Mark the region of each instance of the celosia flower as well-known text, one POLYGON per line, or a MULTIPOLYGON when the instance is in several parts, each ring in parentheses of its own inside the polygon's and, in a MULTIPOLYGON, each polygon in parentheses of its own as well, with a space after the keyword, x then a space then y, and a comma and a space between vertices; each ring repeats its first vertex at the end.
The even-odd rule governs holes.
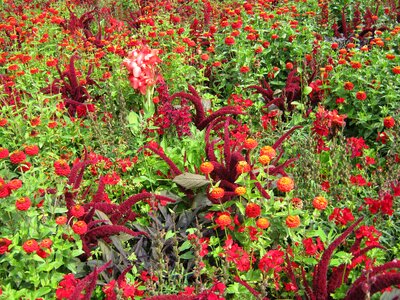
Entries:
POLYGON ((26 160, 26 156, 24 152, 19 150, 16 150, 12 152, 9 157, 11 162, 11 163, 15 164, 19 164, 25 161, 26 160))
POLYGON ((283 177, 281 177, 277 182, 277 187, 279 191, 284 192, 289 192, 294 189, 294 182, 292 178, 285 176, 283 177))
POLYGON ((30 253, 36 252, 39 248, 39 246, 36 240, 32 239, 27 241, 22 245, 23 250, 27 253, 29 254, 30 253))
POLYGON ((223 189, 219 187, 217 187, 213 188, 210 192, 210 197, 217 200, 218 199, 219 199, 223 198, 225 193, 224 189, 223 189))
POLYGON ((39 147, 36 145, 28 145, 30 146, 26 146, 25 149, 24 148, 26 154, 30 156, 34 156, 38 154, 39 150, 39 147))
POLYGON ((297 215, 293 216, 289 216, 287 217, 285 223, 286 221, 286 225, 290 228, 295 228, 299 226, 300 226, 300 217, 297 215))
POLYGON ((259 218, 256 222, 256 226, 261 229, 267 229, 270 225, 270 221, 269 223, 268 219, 264 218, 259 218))
POLYGON ((388 116, 384 118, 384 126, 389 129, 393 127, 394 127, 395 123, 395 121, 393 117, 392 116, 388 116))
POLYGON ((21 211, 25 211, 28 210, 31 205, 31 200, 27 197, 22 197, 18 199, 17 198, 15 205, 17 209, 21 211))
POLYGON ((55 173, 60 176, 68 176, 70 173, 70 167, 66 161, 62 159, 60 159, 54 162, 55 173))
POLYGON ((276 150, 270 146, 265 146, 261 148, 260 153, 261 156, 265 155, 269 156, 271 160, 275 158, 276 156, 276 150))
POLYGON ((151 49, 146 45, 142 45, 140 49, 133 50, 123 62, 123 65, 128 69, 129 73, 129 80, 133 88, 139 90, 141 94, 145 95, 148 87, 153 86, 156 82, 156 65, 161 61, 158 56, 158 50, 151 49))
POLYGON ((261 212, 261 208, 258 204, 254 203, 248 203, 245 210, 245 213, 248 218, 255 218, 259 216, 260 216, 261 212))
POLYGON ((77 218, 78 218, 82 217, 85 213, 85 211, 84 207, 78 204, 74 205, 71 209, 71 215, 77 218))
POLYGON ((72 226, 73 231, 77 234, 80 235, 87 233, 88 227, 86 223, 87 222, 81 221, 76 221, 72 226))
POLYGON ((9 249, 8 249, 11 244, 11 240, 10 240, 6 238, 0 238, 0 255, 1 255, 9 251, 9 249))
POLYGON ((312 204, 315 209, 319 210, 323 210, 327 207, 328 203, 327 199, 326 198, 321 196, 318 196, 314 198, 312 204))

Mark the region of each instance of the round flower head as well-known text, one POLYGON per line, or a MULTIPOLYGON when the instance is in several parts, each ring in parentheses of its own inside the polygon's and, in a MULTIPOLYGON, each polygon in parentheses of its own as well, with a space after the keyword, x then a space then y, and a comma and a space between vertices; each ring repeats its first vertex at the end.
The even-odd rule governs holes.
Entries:
POLYGON ((8 157, 9 155, 9 150, 6 148, 0 147, 0 159, 3 159, 8 157))
POLYGON ((237 173, 241 174, 249 172, 251 169, 250 165, 245 161, 239 161, 237 165, 236 164, 236 169, 237 173))
POLYGON ((270 225, 270 221, 269 223, 268 219, 264 218, 259 218, 256 222, 256 226, 261 229, 267 229, 270 225))
POLYGON ((203 162, 200 166, 200 171, 204 174, 206 175, 211 173, 214 169, 214 165, 210 162, 203 162))
POLYGON ((229 213, 222 213, 222 214, 218 216, 215 220, 215 223, 222 229, 226 229, 224 228, 232 224, 232 219, 229 213))
POLYGON ((255 203, 248 203, 245 210, 245 213, 248 218, 255 218, 261 215, 261 209, 259 205, 255 203))
POLYGON ((389 129, 393 127, 394 127, 395 123, 395 121, 393 117, 391 116, 387 116, 389 117, 385 117, 384 120, 384 127, 388 128, 389 129))
POLYGON ((81 235, 86 233, 88 229, 86 222, 82 221, 77 221, 72 225, 72 229, 76 234, 81 235))
POLYGON ((260 153, 261 157, 263 155, 265 155, 269 156, 271 160, 275 158, 277 154, 276 155, 276 150, 270 146, 265 146, 261 148, 260 153))
POLYGON ((10 194, 10 189, 8 185, 4 180, 4 179, 0 177, 0 198, 5 198, 9 196, 10 194))
POLYGON ((39 246, 36 240, 32 239, 27 241, 22 245, 23 250, 27 253, 29 254, 30 253, 37 252, 35 251, 39 250, 39 246))
POLYGON ((68 176, 70 172, 70 167, 66 161, 62 159, 60 159, 54 162, 55 173, 60 176, 68 176))
POLYGON ((19 164, 25 161, 26 160, 26 156, 24 152, 19 150, 16 150, 10 154, 9 158, 12 164, 19 164))
POLYGON ((25 211, 28 210, 31 205, 31 202, 29 198, 27 197, 22 197, 18 199, 15 204, 16 208, 21 211, 25 211))
POLYGON ((223 198, 225 193, 224 189, 223 189, 219 187, 217 187, 213 188, 210 192, 210 194, 211 198, 215 199, 219 199, 223 198))
POLYGON ((72 216, 73 216, 77 218, 78 218, 82 217, 85 213, 84 207, 78 204, 74 205, 71 209, 71 212, 72 216))
POLYGON ((234 192, 235 192, 236 195, 241 196, 245 194, 246 193, 246 189, 247 188, 243 187, 240 186, 236 188, 234 192))
POLYGON ((318 196, 314 198, 312 203, 314 208, 316 208, 318 210, 323 210, 327 207, 328 203, 327 199, 321 196, 318 196))
POLYGON ((34 156, 38 154, 39 152, 39 147, 36 145, 28 145, 30 146, 26 146, 25 149, 24 148, 26 154, 30 156, 34 156))
POLYGON ((286 225, 290 228, 295 228, 299 226, 300 226, 300 217, 297 215, 293 216, 288 216, 286 219, 286 225))
POLYGON ((244 141, 244 148, 248 149, 252 149, 256 148, 258 144, 256 140, 251 138, 249 138, 244 141))
POLYGON ((10 246, 12 242, 10 242, 12 241, 6 238, 0 238, 0 255, 1 255, 9 251, 8 247, 10 246))
POLYGON ((259 158, 259 162, 263 165, 267 165, 269 164, 271 160, 270 156, 266 155, 261 155, 259 158))
POLYGON ((284 192, 289 192, 294 189, 294 182, 292 178, 284 176, 286 177, 281 177, 277 182, 277 187, 279 191, 284 192))
POLYGON ((66 224, 68 220, 66 216, 58 216, 56 219, 56 224, 61 225, 62 225, 66 224))

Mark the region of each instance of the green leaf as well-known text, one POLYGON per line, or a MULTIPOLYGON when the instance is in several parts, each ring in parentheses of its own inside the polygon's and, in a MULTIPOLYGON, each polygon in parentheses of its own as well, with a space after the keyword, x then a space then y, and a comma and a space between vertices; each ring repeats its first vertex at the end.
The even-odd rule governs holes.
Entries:
POLYGON ((306 86, 303 90, 303 95, 309 95, 312 91, 313 90, 312 87, 308 86, 306 86))
POLYGON ((181 259, 191 259, 195 257, 192 251, 188 251, 181 255, 180 256, 181 259))
POLYGON ((186 241, 179 247, 179 251, 183 251, 188 249, 192 246, 191 245, 190 241, 186 241))
POLYGON ((175 237, 175 232, 174 232, 170 230, 170 231, 167 232, 165 236, 165 240, 167 240, 173 237, 174 235, 175 237))

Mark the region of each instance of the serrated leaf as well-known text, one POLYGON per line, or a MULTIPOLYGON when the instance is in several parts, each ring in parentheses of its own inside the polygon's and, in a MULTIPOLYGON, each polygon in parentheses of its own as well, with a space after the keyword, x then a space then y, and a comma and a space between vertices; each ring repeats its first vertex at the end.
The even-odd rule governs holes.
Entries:
POLYGON ((189 173, 183 173, 183 174, 176 176, 172 181, 183 187, 187 189, 199 188, 210 183, 205 176, 197 174, 189 173))

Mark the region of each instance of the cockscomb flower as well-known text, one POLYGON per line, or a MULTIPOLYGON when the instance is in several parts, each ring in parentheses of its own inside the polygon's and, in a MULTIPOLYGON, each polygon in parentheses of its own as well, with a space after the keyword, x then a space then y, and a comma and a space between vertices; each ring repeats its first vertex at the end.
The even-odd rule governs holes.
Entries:
POLYGON ((128 57, 124 59, 123 64, 129 71, 129 80, 133 88, 137 90, 142 94, 145 95, 148 87, 153 86, 156 82, 156 65, 161 61, 158 55, 158 50, 154 49, 150 49, 147 45, 142 45, 140 49, 136 49, 129 53, 128 57))

